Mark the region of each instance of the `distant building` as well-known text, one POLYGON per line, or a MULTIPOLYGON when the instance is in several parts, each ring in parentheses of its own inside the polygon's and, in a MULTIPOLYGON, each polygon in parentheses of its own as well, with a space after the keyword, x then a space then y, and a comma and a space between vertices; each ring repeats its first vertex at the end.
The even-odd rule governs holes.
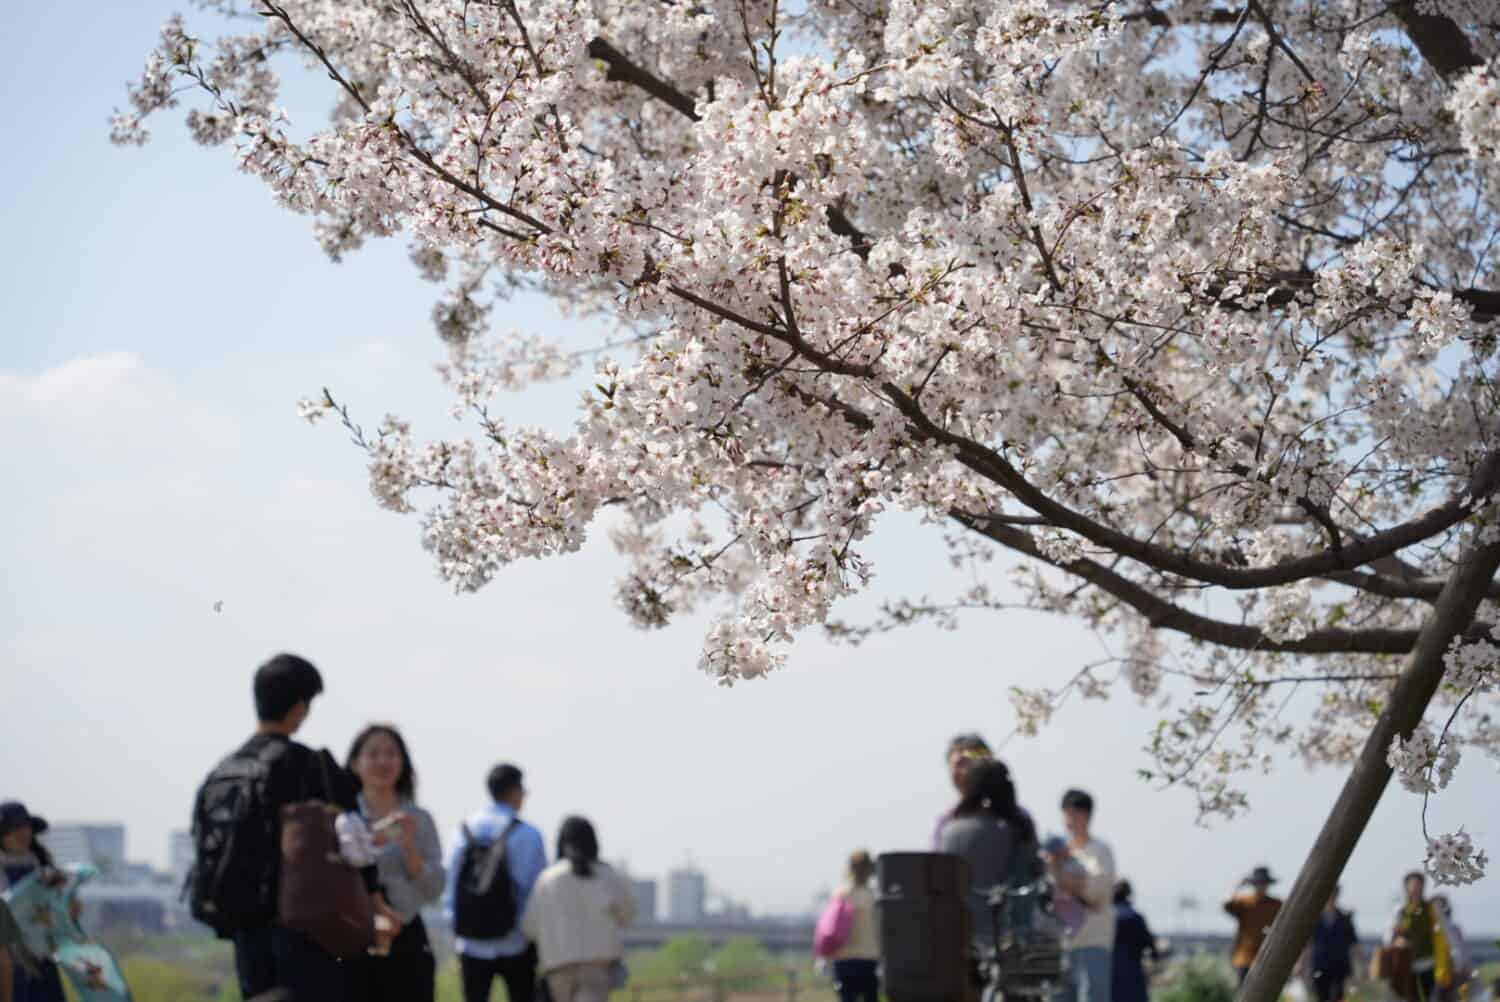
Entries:
POLYGON ((621 860, 611 864, 616 872, 623 878, 630 890, 636 909, 635 924, 655 924, 658 920, 658 904, 657 883, 654 879, 633 877, 627 861, 621 860))
POLYGON ((705 875, 695 869, 685 868, 669 872, 667 876, 667 920, 673 923, 695 924, 703 921, 706 912, 707 884, 705 875))
POLYGON ((657 882, 651 879, 627 878, 630 889, 636 908, 636 923, 652 924, 657 921, 657 882))
POLYGON ((176 830, 168 834, 168 870, 174 885, 181 885, 195 858, 195 846, 191 833, 184 830, 176 830))
POLYGON ((79 890, 79 900, 83 907, 82 925, 91 932, 119 932, 130 931, 152 934, 160 934, 172 929, 195 929, 194 924, 173 889, 154 884, 124 884, 97 882, 87 882, 79 890))
POLYGON ((725 900, 720 905, 718 909, 704 918, 710 924, 724 924, 741 925, 750 923, 754 921, 753 913, 747 905, 736 901, 725 900))
POLYGON ((121 824, 98 824, 60 823, 52 826, 41 839, 59 865, 92 865, 99 871, 101 879, 110 880, 125 877, 125 826, 121 824))

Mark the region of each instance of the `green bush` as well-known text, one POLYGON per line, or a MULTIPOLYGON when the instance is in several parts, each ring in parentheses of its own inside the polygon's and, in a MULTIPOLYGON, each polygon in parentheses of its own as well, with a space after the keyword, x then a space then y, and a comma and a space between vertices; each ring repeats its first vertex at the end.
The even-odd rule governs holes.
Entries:
POLYGON ((1160 985, 1153 993, 1154 1002, 1233 1002, 1236 990, 1232 976, 1220 958, 1204 954, 1197 954, 1178 961, 1169 968, 1160 985))
POLYGON ((701 978, 706 972, 706 965, 713 953, 711 945, 705 937, 695 934, 671 936, 660 949, 633 955, 627 961, 631 981, 640 984, 660 984, 684 978, 701 978))
POLYGON ((731 990, 742 991, 779 988, 785 984, 785 976, 781 965, 760 942, 750 937, 735 937, 726 942, 709 960, 713 975, 730 980, 731 990))

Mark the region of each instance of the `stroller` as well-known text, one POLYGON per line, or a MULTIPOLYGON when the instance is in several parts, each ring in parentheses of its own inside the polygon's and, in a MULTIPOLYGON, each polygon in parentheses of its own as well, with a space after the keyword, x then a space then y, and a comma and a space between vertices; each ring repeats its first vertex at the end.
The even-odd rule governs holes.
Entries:
POLYGON ((969 905, 970 877, 968 864, 959 856, 941 853, 891 853, 878 857, 881 964, 886 996, 891 1002, 999 1002, 1006 999, 1046 999, 1064 978, 1061 926, 1051 912, 1051 887, 1044 879, 1019 887, 996 887, 987 898, 994 932, 991 941, 976 941, 969 905))
POLYGON ((991 891, 988 903, 993 921, 994 941, 979 948, 979 962, 983 985, 981 1002, 999 1002, 1003 999, 1048 999, 1062 983, 1064 974, 1061 925, 1051 913, 1051 885, 1043 879, 1017 888, 998 887, 991 891))

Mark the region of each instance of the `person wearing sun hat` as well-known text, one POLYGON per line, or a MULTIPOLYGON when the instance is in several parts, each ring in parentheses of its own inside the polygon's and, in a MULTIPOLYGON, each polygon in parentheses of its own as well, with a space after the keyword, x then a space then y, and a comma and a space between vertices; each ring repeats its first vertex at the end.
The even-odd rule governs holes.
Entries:
POLYGON ((1240 981, 1243 982, 1266 937, 1267 932, 1282 907, 1282 901, 1270 895, 1268 890, 1277 881, 1267 866, 1258 866, 1236 887, 1234 895, 1225 904, 1225 911, 1237 920, 1238 925, 1232 948, 1231 963, 1240 981))
POLYGON ((0 893, 4 892, 35 871, 53 869, 52 857, 36 838, 48 830, 48 824, 43 818, 30 814, 25 805, 17 801, 0 802, 0 893))
MULTIPOLYGON (((15 801, 0 802, 0 895, 8 899, 10 890, 33 874, 47 882, 60 877, 46 848, 36 837, 48 829, 46 820, 31 814, 22 803, 15 801)), ((64 1002, 65 997, 58 968, 50 959, 40 958, 33 964, 10 964, 13 1002, 64 1002)), ((13 961, 22 957, 22 944, 6 947, 7 958, 13 961)))

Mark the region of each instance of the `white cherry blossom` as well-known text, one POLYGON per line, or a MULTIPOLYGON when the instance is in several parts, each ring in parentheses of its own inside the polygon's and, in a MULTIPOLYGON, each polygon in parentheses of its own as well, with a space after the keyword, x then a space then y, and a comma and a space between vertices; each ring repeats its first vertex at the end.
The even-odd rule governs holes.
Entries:
MULTIPOLYGON (((367 436, 331 394, 300 406, 308 421, 335 412, 365 451, 376 502, 418 516, 438 571, 458 589, 480 589, 514 561, 577 550, 593 530, 611 532, 626 562, 617 603, 638 625, 661 628, 687 609, 716 609, 698 664, 721 683, 760 678, 787 664, 796 636, 820 628, 857 642, 889 628, 1026 607, 1071 617, 1107 642, 1110 660, 1013 698, 1018 729, 1034 733, 1070 699, 1126 691, 1163 709, 1148 745, 1153 778, 1194 788, 1203 811, 1233 814, 1248 805, 1236 780, 1289 751, 1311 764, 1348 765, 1389 706, 1398 672, 1464 561, 1500 541, 1492 496, 1500 485, 1500 46, 1478 0, 1221 2, 712 0, 690 5, 608 0, 223 0, 192 20, 170 19, 110 127, 116 143, 143 143, 152 117, 177 108, 196 142, 223 147, 338 260, 376 239, 400 238, 433 294, 438 357, 462 425, 448 438, 423 442, 395 415, 367 436), (957 595, 892 600, 872 624, 844 624, 842 604, 876 576, 867 543, 888 511, 917 512, 955 562, 995 580, 957 595), (505 298, 518 286, 619 321, 620 345, 595 355, 569 354, 544 330, 511 330, 505 298), (576 379, 583 397, 572 429, 538 430, 507 405, 505 393, 537 380, 576 379), (282 73, 323 81, 324 103, 283 108, 282 73)), ((1470 587, 1426 724, 1382 752, 1409 789, 1443 787, 1464 747, 1494 756, 1500 586, 1487 579, 1470 587)), ((1483 870, 1483 855, 1462 832, 1430 847, 1435 873, 1463 878, 1483 870)))

